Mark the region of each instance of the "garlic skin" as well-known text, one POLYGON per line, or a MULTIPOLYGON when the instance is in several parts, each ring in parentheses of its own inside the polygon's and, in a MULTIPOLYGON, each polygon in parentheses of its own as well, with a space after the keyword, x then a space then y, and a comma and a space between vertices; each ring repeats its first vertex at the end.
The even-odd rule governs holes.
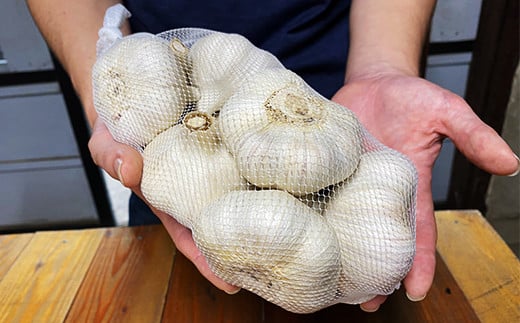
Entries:
POLYGON ((229 192, 203 209, 193 228, 193 238, 198 247, 206 258, 211 269, 217 276, 230 283, 248 290, 285 309, 297 313, 308 313, 316 311, 331 304, 336 296, 340 267, 339 245, 331 228, 320 215, 286 192, 275 190, 245 191, 245 190, 229 192))
POLYGON ((395 151, 387 148, 363 154, 358 168, 354 175, 336 189, 324 213, 325 220, 333 227, 340 242, 343 272, 344 294, 343 303, 358 304, 368 300, 377 295, 389 295, 396 289, 411 267, 415 252, 415 198, 417 175, 414 166, 406 157, 395 151))
POLYGON ((257 48, 246 38, 237 34, 228 34, 215 32, 198 40, 190 49, 189 57, 193 64, 192 78, 195 85, 199 88, 200 96, 197 110, 210 114, 217 112, 230 95, 234 93, 247 76, 255 74, 264 69, 279 68, 283 68, 283 66, 275 56, 264 50, 257 48))
POLYGON ((174 126, 157 136, 145 149, 143 153, 143 172, 141 184, 141 189, 146 199, 156 208, 171 215, 184 226, 191 228, 193 220, 200 210, 210 202, 231 190, 235 190, 246 187, 247 183, 241 178, 233 158, 221 143, 217 131, 217 124, 213 117, 199 112, 190 112, 183 118, 183 123, 174 126))
POLYGON ((275 188, 287 191, 295 195, 305 195, 345 180, 354 172, 358 164, 362 150, 362 126, 353 113, 344 107, 322 97, 309 87, 299 76, 288 70, 277 69, 264 71, 248 79, 226 103, 220 112, 219 121, 223 141, 237 160, 241 174, 254 185, 265 188, 275 188))
POLYGON ((95 108, 115 139, 120 142, 130 145, 140 151, 157 135, 177 122, 187 104, 194 99, 190 88, 183 77, 185 61, 178 59, 182 56, 187 56, 187 52, 176 53, 168 41, 147 33, 136 33, 122 38, 98 57, 92 71, 93 99, 95 108))

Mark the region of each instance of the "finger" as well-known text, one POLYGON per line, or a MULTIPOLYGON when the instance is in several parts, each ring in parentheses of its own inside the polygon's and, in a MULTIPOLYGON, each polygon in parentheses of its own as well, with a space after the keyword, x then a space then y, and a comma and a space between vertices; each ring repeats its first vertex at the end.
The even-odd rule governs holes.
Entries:
POLYGON ((383 304, 387 298, 387 296, 383 295, 379 295, 377 296, 371 300, 360 304, 360 307, 363 311, 368 312, 374 312, 378 310, 381 304, 383 304))
POLYGON ((159 217, 175 244, 178 250, 189 260, 194 264, 199 272, 209 281, 215 286, 229 294, 234 294, 241 290, 239 288, 226 282, 215 275, 211 270, 205 258, 195 244, 190 230, 178 223, 173 217, 161 212, 156 212, 157 216, 159 217))
POLYGON ((404 281, 407 297, 413 301, 419 301, 424 299, 432 284, 435 272, 435 250, 437 233, 436 228, 431 190, 431 177, 427 171, 419 170, 419 179, 417 193, 416 216, 416 252, 411 269, 404 281))
POLYGON ((457 148, 472 162, 480 168, 490 173, 498 175, 511 175, 517 173, 520 167, 520 161, 505 141, 490 127, 481 121, 478 117, 464 101, 457 97, 452 97, 448 99, 447 112, 443 114, 443 122, 445 135, 452 139, 457 148))
POLYGON ((92 134, 88 144, 92 157, 95 163, 109 173, 109 175, 118 180, 124 185, 131 188, 139 186, 141 180, 142 166, 142 155, 130 146, 115 141, 104 123, 98 118, 95 122, 92 130, 92 134))

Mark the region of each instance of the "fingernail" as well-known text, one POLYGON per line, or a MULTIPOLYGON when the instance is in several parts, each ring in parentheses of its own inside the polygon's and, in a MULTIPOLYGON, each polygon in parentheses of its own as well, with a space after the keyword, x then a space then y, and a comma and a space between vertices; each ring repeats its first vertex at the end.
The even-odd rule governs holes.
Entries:
POLYGON ((520 160, 518 156, 514 155, 514 156, 517 160, 518 164, 518 166, 516 170, 516 171, 509 175, 507 176, 512 177, 513 177, 519 174, 520 170, 520 160))
POLYGON ((118 157, 115 161, 114 168, 116 172, 118 178, 122 185, 123 184, 124 186, 124 182, 121 170, 122 168, 122 160, 119 158, 118 157))
POLYGON ((238 293, 239 291, 240 293, 241 288, 237 288, 236 290, 227 291, 225 290, 226 293, 230 295, 233 295, 238 293))
POLYGON ((413 302, 418 302, 424 300, 426 296, 426 294, 419 296, 418 297, 412 296, 406 292, 406 295, 409 300, 413 302))
POLYGON ((379 309, 379 305, 375 307, 367 307, 363 305, 360 305, 361 310, 363 310, 365 312, 371 313, 375 312, 379 309))

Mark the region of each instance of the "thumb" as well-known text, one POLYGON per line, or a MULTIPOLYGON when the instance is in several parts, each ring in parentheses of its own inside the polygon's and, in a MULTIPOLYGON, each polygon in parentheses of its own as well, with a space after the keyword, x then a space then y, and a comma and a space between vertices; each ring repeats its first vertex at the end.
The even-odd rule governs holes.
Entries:
POLYGON ((462 99, 455 99, 455 105, 451 106, 447 113, 443 114, 444 134, 452 140, 461 153, 477 166, 487 172, 498 175, 514 175, 519 172, 520 165, 520 161, 508 145, 496 132, 496 131, 481 121, 478 117, 462 99))
POLYGON ((98 118, 95 122, 92 129, 92 134, 88 144, 92 157, 95 163, 106 171, 109 175, 118 180, 125 186, 130 188, 139 187, 141 179, 142 169, 142 157, 140 153, 130 146, 115 141, 108 129, 105 125, 102 120, 98 118))

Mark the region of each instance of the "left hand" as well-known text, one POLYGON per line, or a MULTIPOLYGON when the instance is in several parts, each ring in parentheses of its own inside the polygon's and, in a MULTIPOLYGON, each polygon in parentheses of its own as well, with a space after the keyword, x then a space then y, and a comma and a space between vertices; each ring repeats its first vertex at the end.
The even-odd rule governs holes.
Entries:
POLYGON ((203 276, 218 288, 230 294, 238 292, 241 289, 232 285, 219 278, 211 271, 205 258, 195 244, 190 230, 179 223, 171 216, 156 209, 147 202, 140 189, 143 166, 142 155, 132 147, 115 141, 105 124, 98 118, 94 123, 92 130, 92 134, 89 143, 89 149, 95 163, 109 173, 113 178, 117 179, 125 186, 130 189, 144 201, 161 221, 175 244, 176 248, 192 262, 203 276))
MULTIPOLYGON (((341 104, 352 110, 371 134, 384 144, 407 155, 414 163, 419 175, 416 214, 416 253, 411 270, 405 278, 404 283, 408 297, 416 301, 423 299, 432 285, 435 269, 436 227, 431 189, 432 168, 441 148, 443 139, 449 137, 460 151, 471 161, 484 170, 497 175, 513 174, 519 168, 519 161, 510 148, 495 131, 480 120, 462 98, 423 79, 396 72, 386 72, 352 79, 336 93, 332 100, 341 104)), ((365 311, 376 311, 385 300, 387 296, 379 296, 361 305, 365 311)))

